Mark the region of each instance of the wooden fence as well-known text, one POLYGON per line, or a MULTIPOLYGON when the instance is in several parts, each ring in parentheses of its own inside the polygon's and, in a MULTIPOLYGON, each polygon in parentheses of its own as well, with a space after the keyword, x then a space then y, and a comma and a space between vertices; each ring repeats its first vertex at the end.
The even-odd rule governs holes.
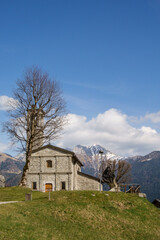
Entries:
POLYGON ((122 191, 126 193, 138 193, 136 194, 140 193, 140 185, 138 184, 120 184, 119 186, 121 190, 122 191))

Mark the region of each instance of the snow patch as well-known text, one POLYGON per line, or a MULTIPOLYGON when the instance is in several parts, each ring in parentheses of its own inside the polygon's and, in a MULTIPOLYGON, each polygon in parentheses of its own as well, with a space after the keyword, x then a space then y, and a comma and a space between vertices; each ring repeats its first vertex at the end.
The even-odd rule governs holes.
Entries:
POLYGON ((148 158, 148 159, 141 160, 141 162, 144 162, 152 160, 152 158, 148 158))

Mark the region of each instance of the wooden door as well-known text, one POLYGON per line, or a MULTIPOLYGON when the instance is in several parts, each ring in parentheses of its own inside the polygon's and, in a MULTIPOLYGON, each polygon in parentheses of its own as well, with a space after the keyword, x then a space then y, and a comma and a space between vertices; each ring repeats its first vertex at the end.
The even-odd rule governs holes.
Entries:
POLYGON ((46 183, 45 186, 45 192, 53 191, 52 190, 52 184, 50 183, 46 183))

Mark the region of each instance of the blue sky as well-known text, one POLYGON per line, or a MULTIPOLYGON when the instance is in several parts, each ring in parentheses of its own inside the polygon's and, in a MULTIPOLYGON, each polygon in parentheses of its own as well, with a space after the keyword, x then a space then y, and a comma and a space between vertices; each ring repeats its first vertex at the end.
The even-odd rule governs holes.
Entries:
MULTIPOLYGON (((59 81, 67 103, 68 112, 77 116, 82 116, 86 117, 86 123, 93 119, 97 119, 98 115, 106 112, 111 114, 110 109, 113 109, 122 116, 126 115, 126 122, 137 130, 143 127, 149 127, 156 131, 158 136, 160 127, 159 120, 155 122, 153 118, 159 116, 160 106, 160 96, 159 92, 160 86, 160 11, 160 0, 109 0, 46 0, 22 0, 0 0, 0 96, 6 96, 11 97, 13 88, 16 87, 16 80, 21 77, 25 68, 29 67, 33 65, 37 65, 49 73, 49 75, 59 81), (149 113, 153 115, 149 118, 149 113)), ((153 149, 160 149, 158 143, 159 137, 156 144, 152 146, 145 145, 145 149, 142 153, 146 153, 153 149)), ((107 148, 110 139, 108 138, 103 142, 97 138, 98 143, 104 144, 107 148)), ((1 110, 0 113, 1 121, 6 119, 6 112, 1 110)), ((124 146, 124 155, 128 150, 128 144, 124 146)), ((141 153, 139 149, 133 150, 133 154, 141 153)), ((81 140, 81 144, 87 144, 87 141, 81 140)), ((64 147, 68 147, 66 143, 60 144, 64 147)), ((111 150, 116 150, 112 143, 111 150)), ((88 141, 88 145, 93 143, 93 141, 88 141)), ((77 138, 74 143, 79 143, 77 138)), ((122 149, 121 143, 118 149, 122 149)), ((6 144, 8 140, 3 140, 6 144)), ((115 144, 119 143, 115 140, 115 144)), ((73 145, 73 141, 69 146, 73 145)))

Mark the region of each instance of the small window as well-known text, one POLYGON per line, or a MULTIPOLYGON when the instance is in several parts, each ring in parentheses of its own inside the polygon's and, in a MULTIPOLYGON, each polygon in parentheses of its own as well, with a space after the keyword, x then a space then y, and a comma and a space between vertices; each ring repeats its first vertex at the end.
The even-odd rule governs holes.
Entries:
POLYGON ((47 160, 47 168, 52 168, 52 161, 51 160, 47 160))
POLYGON ((61 182, 61 188, 62 190, 66 190, 66 186, 65 182, 61 182))
POLYGON ((35 190, 37 189, 37 182, 32 182, 32 189, 35 190))

